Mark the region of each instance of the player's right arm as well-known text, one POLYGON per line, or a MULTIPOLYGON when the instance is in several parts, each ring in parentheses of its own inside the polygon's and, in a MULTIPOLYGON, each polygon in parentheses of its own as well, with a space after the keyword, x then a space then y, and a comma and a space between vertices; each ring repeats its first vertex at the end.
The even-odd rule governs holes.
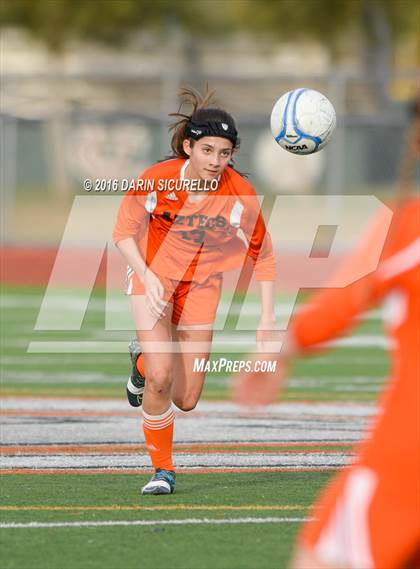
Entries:
POLYGON ((142 192, 134 194, 127 194, 123 199, 118 212, 113 232, 113 241, 123 256, 127 263, 135 272, 144 285, 147 302, 151 314, 157 318, 161 317, 166 304, 163 299, 164 291, 162 284, 159 279, 148 267, 138 247, 136 238, 141 231, 146 231, 150 216, 146 209, 147 193, 142 192))

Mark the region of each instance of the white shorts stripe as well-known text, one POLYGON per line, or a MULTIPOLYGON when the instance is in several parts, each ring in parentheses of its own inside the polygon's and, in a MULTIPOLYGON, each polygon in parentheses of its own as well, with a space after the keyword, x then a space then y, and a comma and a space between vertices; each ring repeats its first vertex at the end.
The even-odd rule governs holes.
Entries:
POLYGON ((379 267, 379 275, 382 280, 388 280, 413 268, 420 264, 420 236, 400 251, 382 263, 379 267))
POLYGON ((127 286, 126 293, 127 295, 131 295, 133 290, 133 286, 134 272, 127 278, 127 286))
POLYGON ((370 546, 370 537, 368 523, 368 513, 371 501, 377 485, 377 475, 370 469, 361 466, 349 474, 343 493, 330 517, 328 524, 323 530, 313 552, 319 556, 320 561, 336 566, 348 567, 352 569, 373 569, 374 566, 370 546))

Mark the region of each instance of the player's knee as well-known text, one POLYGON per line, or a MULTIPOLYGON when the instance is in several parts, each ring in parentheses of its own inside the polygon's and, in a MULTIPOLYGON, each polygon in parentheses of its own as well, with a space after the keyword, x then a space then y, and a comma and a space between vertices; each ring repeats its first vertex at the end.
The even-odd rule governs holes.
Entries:
POLYGON ((181 406, 179 407, 182 411, 187 412, 194 410, 194 409, 196 406, 196 402, 183 402, 181 406))
POLYGON ((146 384, 147 389, 156 393, 166 393, 171 390, 172 378, 172 374, 170 369, 161 368, 154 370, 149 370, 147 375, 146 384))
POLYGON ((173 399, 173 403, 181 410, 185 412, 187 412, 191 411, 195 408, 197 404, 197 400, 196 398, 188 397, 182 397, 180 398, 175 398, 173 399))

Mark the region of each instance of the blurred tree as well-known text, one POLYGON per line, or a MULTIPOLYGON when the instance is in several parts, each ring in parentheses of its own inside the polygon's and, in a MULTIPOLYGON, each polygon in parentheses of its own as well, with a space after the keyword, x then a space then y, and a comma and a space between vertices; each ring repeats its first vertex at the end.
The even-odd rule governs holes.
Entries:
POLYGON ((420 18, 420 8, 417 0, 153 0, 58 0, 3 0, 0 4, 0 25, 14 25, 23 27, 44 41, 54 51, 63 49, 68 41, 76 39, 86 39, 113 45, 122 45, 128 40, 133 32, 142 29, 154 29, 165 34, 168 27, 173 23, 197 41, 206 34, 219 35, 241 30, 263 35, 268 39, 279 40, 313 38, 332 47, 345 30, 360 29, 368 39, 377 42, 377 28, 374 15, 384 18, 393 40, 407 33, 418 33, 420 18), (366 17, 367 12, 372 13, 374 17, 366 17))
POLYGON ((152 29, 165 33, 172 24, 184 31, 200 34, 226 31, 230 23, 225 21, 219 11, 219 17, 214 18, 214 4, 221 4, 217 0, 213 3, 209 0, 157 0, 153 1, 149 0, 3 0, 0 4, 0 26, 13 25, 27 29, 31 34, 42 39, 53 52, 62 50, 68 41, 75 39, 86 39, 116 46, 124 44, 135 30, 152 29))
POLYGON ((365 33, 369 38, 376 40, 376 31, 373 20, 365 17, 367 12, 383 15, 395 40, 407 33, 417 34, 419 29, 420 15, 420 7, 417 0, 242 0, 231 2, 230 6, 234 14, 234 23, 255 32, 259 31, 269 34, 272 38, 287 39, 299 39, 303 37, 313 38, 331 46, 342 35, 344 30, 358 29, 365 33))

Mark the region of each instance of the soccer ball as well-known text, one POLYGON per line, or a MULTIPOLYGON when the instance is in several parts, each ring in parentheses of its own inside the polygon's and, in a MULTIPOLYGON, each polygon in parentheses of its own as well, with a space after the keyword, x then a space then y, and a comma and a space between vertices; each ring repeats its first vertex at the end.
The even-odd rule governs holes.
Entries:
POLYGON ((271 115, 271 132, 277 143, 284 149, 295 154, 311 154, 319 151, 329 142, 336 125, 336 115, 333 105, 324 95, 312 89, 300 88, 286 93, 275 103, 271 115))

